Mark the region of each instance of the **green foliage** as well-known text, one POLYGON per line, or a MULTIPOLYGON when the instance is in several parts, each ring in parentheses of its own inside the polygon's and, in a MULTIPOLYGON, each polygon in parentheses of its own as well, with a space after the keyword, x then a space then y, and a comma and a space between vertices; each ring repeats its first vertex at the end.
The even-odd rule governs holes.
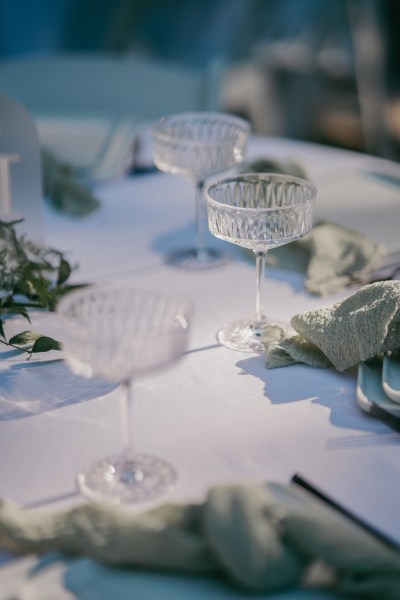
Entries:
POLYGON ((55 310, 58 301, 65 293, 78 286, 72 286, 67 283, 71 273, 72 269, 62 252, 49 248, 39 247, 23 236, 18 236, 15 227, 21 221, 6 222, 0 221, 0 342, 28 353, 29 357, 36 352, 44 352, 55 349, 60 349, 60 344, 56 340, 31 331, 26 331, 14 336, 7 342, 4 331, 4 319, 12 315, 20 315, 30 322, 28 308, 45 309, 51 311, 55 310))

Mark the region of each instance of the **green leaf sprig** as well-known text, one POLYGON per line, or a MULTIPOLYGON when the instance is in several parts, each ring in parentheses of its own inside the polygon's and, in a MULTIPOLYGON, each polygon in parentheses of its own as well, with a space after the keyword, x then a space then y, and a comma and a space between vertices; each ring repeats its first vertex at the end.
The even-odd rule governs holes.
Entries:
POLYGON ((27 353, 29 358, 35 353, 61 349, 60 343, 52 338, 30 331, 24 331, 7 340, 4 331, 4 320, 10 316, 17 315, 22 316, 30 323, 28 309, 33 308, 54 311, 58 301, 63 295, 72 289, 81 286, 74 286, 67 283, 72 271, 71 266, 62 252, 51 248, 40 247, 22 235, 17 234, 16 227, 22 220, 8 222, 0 221, 0 343, 27 353))

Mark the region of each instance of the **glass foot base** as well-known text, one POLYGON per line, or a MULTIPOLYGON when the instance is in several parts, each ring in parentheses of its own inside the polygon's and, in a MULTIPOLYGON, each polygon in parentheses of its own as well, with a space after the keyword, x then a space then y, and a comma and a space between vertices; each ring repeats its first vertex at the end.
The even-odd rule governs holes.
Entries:
POLYGON ((269 323, 267 320, 255 321, 257 320, 238 320, 219 330, 216 337, 221 344, 231 349, 244 352, 263 353, 267 345, 280 340, 289 332, 288 327, 282 324, 269 323))
POLYGON ((175 469, 166 461, 150 455, 135 455, 133 458, 118 456, 100 460, 89 469, 79 474, 77 478, 78 486, 83 495, 92 500, 110 502, 116 504, 127 504, 138 503, 154 499, 168 492, 172 489, 177 476, 175 469))
POLYGON ((228 256, 224 253, 213 248, 207 247, 201 249, 193 248, 184 249, 172 251, 167 255, 166 260, 167 264, 181 268, 193 270, 200 270, 219 267, 227 263, 229 260, 228 256))

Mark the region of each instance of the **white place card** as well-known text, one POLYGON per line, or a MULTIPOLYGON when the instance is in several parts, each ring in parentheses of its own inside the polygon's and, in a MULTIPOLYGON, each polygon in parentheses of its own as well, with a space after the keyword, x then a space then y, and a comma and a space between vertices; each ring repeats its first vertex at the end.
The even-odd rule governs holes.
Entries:
POLYGON ((40 149, 38 136, 33 119, 18 101, 4 94, 0 94, 0 219, 7 221, 18 219, 25 219, 18 227, 18 231, 37 243, 42 243, 42 220, 43 206, 42 183, 40 149))

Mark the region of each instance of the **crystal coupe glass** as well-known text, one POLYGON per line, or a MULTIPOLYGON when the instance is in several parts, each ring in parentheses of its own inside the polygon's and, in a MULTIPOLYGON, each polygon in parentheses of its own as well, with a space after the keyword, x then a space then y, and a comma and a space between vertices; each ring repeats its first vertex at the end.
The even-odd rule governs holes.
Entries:
POLYGON ((264 314, 262 294, 262 286, 265 269, 265 258, 268 250, 291 242, 304 235, 311 229, 316 192, 315 188, 309 181, 286 175, 249 173, 223 179, 210 185, 206 191, 209 227, 212 234, 219 238, 254 251, 256 259, 256 313, 253 318, 237 321, 220 330, 217 335, 219 342, 232 349, 251 352, 262 352, 265 344, 273 339, 276 333, 264 314))
POLYGON ((134 377, 141 376, 170 365, 180 357, 187 347, 192 304, 184 295, 137 288, 128 282, 115 282, 72 292, 62 299, 57 309, 63 325, 63 349, 68 365, 74 373, 87 377, 98 376, 108 381, 120 383, 124 394, 123 441, 125 448, 121 455, 101 459, 90 468, 78 475, 78 485, 83 494, 92 499, 110 501, 114 503, 135 503, 156 497, 170 490, 176 477, 176 470, 165 460, 151 455, 137 454, 133 449, 131 437, 132 386, 134 377))
POLYGON ((194 246, 171 252, 167 257, 167 262, 173 265, 190 269, 202 269, 222 265, 226 260, 224 253, 206 246, 204 241, 206 224, 203 185, 205 178, 232 167, 243 160, 250 127, 247 121, 229 114, 212 112, 199 112, 197 113, 184 113, 163 117, 154 124, 152 132, 153 146, 153 156, 156 167, 162 171, 182 176, 193 180, 195 185, 196 213, 196 237, 194 246))

